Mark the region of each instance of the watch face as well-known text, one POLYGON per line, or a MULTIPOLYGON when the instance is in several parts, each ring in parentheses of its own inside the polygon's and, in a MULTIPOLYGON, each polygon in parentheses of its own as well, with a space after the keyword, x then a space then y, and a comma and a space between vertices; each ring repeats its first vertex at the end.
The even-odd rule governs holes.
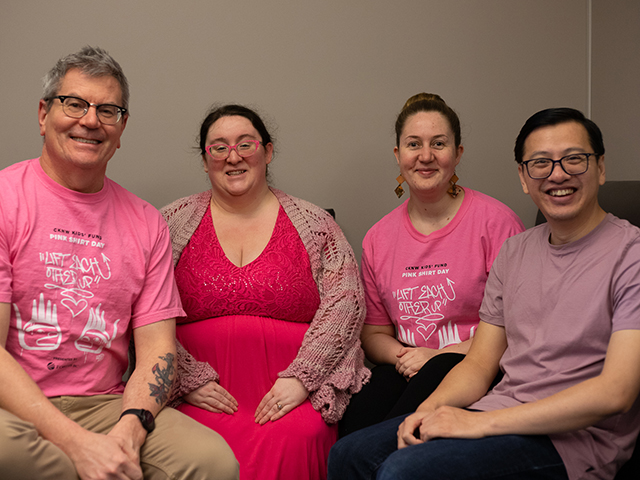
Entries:
POLYGON ((141 410, 141 419, 146 426, 151 426, 154 422, 154 418, 151 412, 147 410, 141 410))
POLYGON ((147 410, 141 409, 139 417, 141 421, 143 426, 148 433, 150 433, 154 430, 155 426, 153 414, 147 410))
POLYGON ((137 416, 145 430, 149 433, 153 431, 155 427, 154 416, 150 411, 142 409, 129 409, 121 414, 120 418, 125 415, 130 414, 137 416))

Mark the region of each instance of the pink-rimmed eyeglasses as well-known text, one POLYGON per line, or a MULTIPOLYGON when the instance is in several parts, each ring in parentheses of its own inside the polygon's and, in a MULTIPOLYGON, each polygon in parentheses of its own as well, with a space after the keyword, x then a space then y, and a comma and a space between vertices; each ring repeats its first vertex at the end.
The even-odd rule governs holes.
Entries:
POLYGON ((209 145, 205 149, 214 160, 226 160, 229 156, 232 150, 235 150, 240 157, 247 157, 253 155, 256 151, 261 142, 254 140, 245 140, 234 145, 229 145, 221 143, 209 145))

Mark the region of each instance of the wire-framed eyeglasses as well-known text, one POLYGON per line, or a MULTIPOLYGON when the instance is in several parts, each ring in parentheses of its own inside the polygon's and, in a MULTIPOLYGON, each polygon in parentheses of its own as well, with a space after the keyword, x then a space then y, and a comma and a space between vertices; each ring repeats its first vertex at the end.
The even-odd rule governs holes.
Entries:
POLYGON ((521 162, 525 167, 528 174, 532 179, 546 179, 551 175, 556 164, 559 164, 563 171, 569 175, 579 175, 585 173, 588 169, 589 159, 592 155, 597 159, 601 156, 594 153, 574 153, 563 157, 558 160, 554 160, 549 158, 537 158, 521 162))
POLYGON ((95 107, 97 116, 101 123, 109 125, 117 124, 127 111, 127 109, 113 104, 93 104, 79 97, 62 95, 60 95, 50 98, 61 100, 63 112, 69 117, 74 118, 81 118, 87 114, 90 107, 95 107))
POLYGON ((214 160, 226 160, 229 156, 232 150, 235 150, 240 157, 248 157, 254 154, 257 150, 261 142, 254 140, 245 140, 234 145, 230 145, 222 143, 213 144, 206 147, 205 149, 214 160))

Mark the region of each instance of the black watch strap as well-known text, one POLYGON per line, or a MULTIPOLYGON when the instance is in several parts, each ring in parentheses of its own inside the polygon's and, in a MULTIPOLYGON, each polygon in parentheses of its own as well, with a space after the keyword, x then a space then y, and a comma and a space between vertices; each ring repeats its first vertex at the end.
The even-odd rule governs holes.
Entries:
POLYGON ((153 415, 150 411, 143 409, 127 409, 120 415, 120 419, 124 416, 129 414, 134 415, 138 417, 144 429, 149 433, 153 431, 155 427, 155 423, 153 415))

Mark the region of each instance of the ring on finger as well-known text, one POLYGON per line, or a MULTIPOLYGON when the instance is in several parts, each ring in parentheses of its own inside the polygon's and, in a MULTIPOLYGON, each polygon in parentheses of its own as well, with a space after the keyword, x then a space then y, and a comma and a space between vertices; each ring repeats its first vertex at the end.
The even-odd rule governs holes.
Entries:
POLYGON ((276 405, 278 409, 278 410, 282 410, 283 406, 281 403, 277 403, 276 405))

